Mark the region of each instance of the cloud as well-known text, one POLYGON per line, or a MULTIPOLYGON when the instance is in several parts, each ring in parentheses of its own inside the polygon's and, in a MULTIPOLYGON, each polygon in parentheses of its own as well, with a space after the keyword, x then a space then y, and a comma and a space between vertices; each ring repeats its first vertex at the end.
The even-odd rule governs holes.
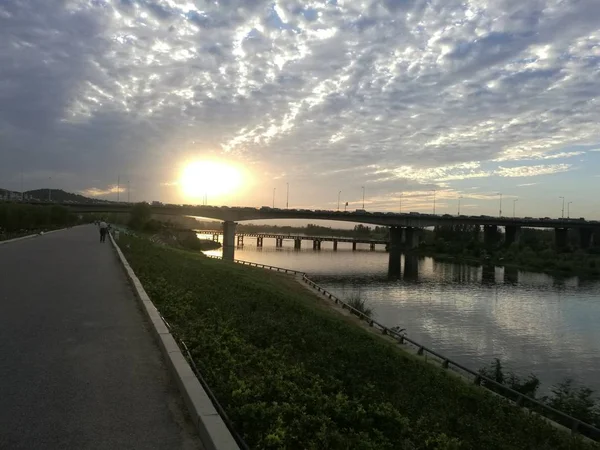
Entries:
MULTIPOLYGON (((94 188, 96 187, 89 188, 79 191, 82 195, 92 197, 102 197, 110 194, 117 193, 119 189, 116 184, 105 189, 94 188)), ((121 185, 120 192, 122 193, 125 191, 121 185)))
POLYGON ((553 174, 570 171, 573 165, 567 164, 555 164, 553 165, 522 166, 509 168, 501 167, 496 172, 499 176, 506 177, 525 177, 545 175, 553 174))
POLYGON ((523 187, 532 186, 540 184, 541 183, 525 183, 521 184, 516 185, 519 187, 523 187))
MULTIPOLYGON (((193 2, 176 0, 67 0, 59 8, 52 2, 10 1, 0 5, 0 143, 3 153, 0 179, 18 183, 17 174, 24 165, 32 172, 70 173, 67 189, 82 190, 111 185, 119 173, 127 172, 149 199, 161 193, 160 180, 174 179, 177 164, 186 158, 215 155, 230 158, 261 173, 286 174, 308 202, 318 202, 326 189, 349 191, 368 181, 377 184, 373 196, 401 181, 407 189, 446 185, 456 180, 540 175, 576 169, 566 164, 495 168, 494 162, 568 159, 584 152, 563 150, 575 144, 598 145, 597 111, 600 86, 600 4, 595 0, 514 2, 509 0, 426 1, 313 2, 310 7, 292 0, 209 3, 199 7, 193 2)), ((258 181, 263 192, 272 191, 273 177, 264 176, 258 181)))

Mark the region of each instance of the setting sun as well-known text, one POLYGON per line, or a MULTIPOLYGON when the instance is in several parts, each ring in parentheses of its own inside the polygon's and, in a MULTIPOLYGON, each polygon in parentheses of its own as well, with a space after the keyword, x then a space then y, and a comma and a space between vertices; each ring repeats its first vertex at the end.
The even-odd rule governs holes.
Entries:
POLYGON ((187 164, 183 169, 180 176, 179 183, 183 194, 189 199, 201 198, 205 195, 212 197, 228 194, 236 190, 242 184, 242 173, 235 167, 225 163, 214 161, 195 161, 187 164))

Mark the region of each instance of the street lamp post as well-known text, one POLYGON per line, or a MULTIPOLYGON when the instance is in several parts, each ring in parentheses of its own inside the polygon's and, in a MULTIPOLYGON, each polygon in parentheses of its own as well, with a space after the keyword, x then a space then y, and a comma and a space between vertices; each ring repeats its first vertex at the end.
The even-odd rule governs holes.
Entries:
POLYGON ((564 218, 564 210, 565 200, 564 196, 560 196, 559 199, 562 199, 562 205, 561 214, 561 218, 564 218))
POLYGON ((274 209, 275 205, 275 198, 276 188, 273 188, 273 197, 272 206, 274 209))
POLYGON ((570 204, 574 203, 571 201, 567 203, 567 218, 570 218, 570 204))
POLYGON ((513 199, 513 218, 515 218, 515 206, 517 201, 518 203, 518 197, 517 199, 513 199))
POLYGON ((287 182, 286 185, 287 185, 286 200, 286 209, 290 208, 289 207, 289 182, 287 182))
POLYGON ((361 186, 362 190, 362 208, 364 211, 365 205, 364 207, 365 201, 365 187, 363 186, 361 186))
POLYGON ((460 197, 459 195, 458 202, 458 210, 457 215, 460 216, 460 212, 461 200, 463 198, 462 194, 460 197))
POLYGON ((433 190, 433 213, 435 216, 436 210, 436 190, 433 190))
POLYGON ((498 193, 499 197, 500 197, 499 200, 499 217, 502 217, 502 193, 498 193))
POLYGON ((340 198, 342 190, 341 192, 341 189, 338 193, 337 211, 340 211, 340 198))

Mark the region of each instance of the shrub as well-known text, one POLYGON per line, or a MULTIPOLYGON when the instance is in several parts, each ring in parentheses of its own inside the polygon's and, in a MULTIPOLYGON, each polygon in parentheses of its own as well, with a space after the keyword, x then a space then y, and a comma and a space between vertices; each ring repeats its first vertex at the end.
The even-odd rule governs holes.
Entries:
MULTIPOLYGON (((368 307, 366 304, 366 300, 361 297, 360 294, 354 294, 346 300, 346 303, 353 308, 368 317, 372 317, 373 312, 372 308, 368 307)), ((358 315, 355 311, 351 310, 352 313, 358 315)))

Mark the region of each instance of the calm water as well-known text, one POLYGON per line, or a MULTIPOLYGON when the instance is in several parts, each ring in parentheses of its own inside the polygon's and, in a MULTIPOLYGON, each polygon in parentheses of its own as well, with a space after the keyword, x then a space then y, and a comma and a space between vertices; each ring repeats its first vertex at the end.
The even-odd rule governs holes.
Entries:
MULTIPOLYGON (((543 274, 494 268, 475 267, 459 264, 437 262, 429 257, 402 259, 402 277, 398 280, 387 280, 388 254, 382 249, 370 252, 367 245, 359 245, 356 252, 351 251, 351 244, 340 243, 337 252, 332 251, 332 243, 323 243, 321 251, 312 251, 312 241, 304 241, 302 250, 294 251, 292 241, 284 241, 284 248, 275 248, 274 239, 265 239, 263 248, 257 248, 255 239, 245 238, 245 247, 236 249, 236 259, 283 267, 307 272, 311 278, 342 299, 358 292, 375 311, 375 319, 388 326, 400 325, 415 340, 475 370, 499 357, 506 367, 522 375, 534 372, 542 381, 542 391, 568 376, 596 391, 600 391, 600 281, 582 281, 577 278, 559 279, 543 274)), ((219 250, 208 254, 220 255, 219 250)))

